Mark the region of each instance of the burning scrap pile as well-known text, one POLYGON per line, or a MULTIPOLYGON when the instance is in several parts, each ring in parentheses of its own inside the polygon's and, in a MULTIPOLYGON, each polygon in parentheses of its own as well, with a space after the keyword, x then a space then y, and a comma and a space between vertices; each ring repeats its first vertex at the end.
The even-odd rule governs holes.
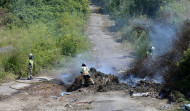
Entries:
MULTIPOLYGON (((126 84, 120 84, 119 81, 118 77, 114 75, 107 75, 103 73, 99 72, 97 72, 95 68, 92 68, 90 69, 91 77, 94 81, 95 85, 94 85, 87 87, 92 89, 90 90, 94 90, 98 92, 103 92, 111 90, 122 90, 127 89, 130 87, 126 84)), ((68 91, 74 91, 80 89, 82 86, 83 88, 82 83, 82 75, 78 76, 75 80, 74 83, 69 86, 67 90, 68 91)))
MULTIPOLYGON (((131 96, 134 96, 136 94, 142 96, 146 95, 147 96, 151 96, 149 95, 156 97, 161 89, 161 84, 157 83, 156 83, 152 81, 141 80, 137 82, 135 87, 131 87, 131 86, 125 83, 121 83, 119 82, 119 78, 117 76, 109 74, 110 75, 107 75, 98 71, 97 72, 95 68, 92 68, 90 69, 91 77, 96 85, 89 85, 88 88, 89 90, 97 92, 102 92, 111 91, 118 90, 116 91, 122 90, 126 90, 130 91, 131 96)), ((75 80, 67 89, 68 92, 74 91, 78 90, 83 87, 82 84, 82 74, 75 79, 75 80)))

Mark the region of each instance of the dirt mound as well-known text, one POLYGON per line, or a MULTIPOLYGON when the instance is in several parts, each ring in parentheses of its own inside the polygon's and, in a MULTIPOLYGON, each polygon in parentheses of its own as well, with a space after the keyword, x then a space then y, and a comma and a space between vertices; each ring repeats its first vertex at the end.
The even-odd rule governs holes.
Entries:
MULTIPOLYGON (((111 90, 118 90, 127 89, 130 87, 126 84, 120 84, 119 81, 118 77, 114 75, 109 74, 109 75, 99 72, 97 72, 95 68, 91 68, 90 71, 92 80, 93 79, 95 83, 95 85, 91 85, 91 86, 87 88, 92 88, 92 90, 94 90, 98 92, 103 92, 111 90)), ((83 87, 82 84, 82 75, 78 76, 75 80, 73 84, 68 87, 67 91, 75 91, 83 87)))

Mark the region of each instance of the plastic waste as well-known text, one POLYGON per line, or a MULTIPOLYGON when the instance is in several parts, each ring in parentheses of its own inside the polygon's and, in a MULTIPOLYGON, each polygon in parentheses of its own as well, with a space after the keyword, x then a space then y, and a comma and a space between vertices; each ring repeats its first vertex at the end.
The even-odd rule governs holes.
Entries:
POLYGON ((68 95, 71 93, 65 92, 61 92, 61 96, 64 96, 65 94, 68 95))

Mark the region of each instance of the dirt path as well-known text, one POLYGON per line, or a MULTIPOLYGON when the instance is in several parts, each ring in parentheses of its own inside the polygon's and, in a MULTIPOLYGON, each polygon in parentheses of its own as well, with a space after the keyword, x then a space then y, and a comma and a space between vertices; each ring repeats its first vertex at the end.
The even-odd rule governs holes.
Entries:
MULTIPOLYGON (((27 80, 26 78, 22 80, 20 80, 12 81, 8 83, 4 83, 0 85, 0 96, 3 96, 8 97, 15 94, 15 93, 20 92, 20 89, 24 89, 25 87, 29 87, 31 85, 35 83, 39 83, 45 81, 49 81, 53 79, 54 78, 44 76, 42 77, 36 77, 32 80, 27 80)), ((1 97, 0 99, 1 101, 1 97)))
POLYGON ((154 98, 149 97, 131 98, 128 93, 129 92, 119 91, 110 91, 112 92, 99 93, 94 95, 88 96, 82 100, 80 101, 93 101, 91 105, 92 108, 91 111, 156 111, 160 110, 161 106, 165 106, 165 104, 168 108, 170 105, 166 105, 166 100, 158 100, 154 98))
POLYGON ((83 88, 77 91, 72 92, 68 95, 61 96, 60 93, 65 90, 62 86, 45 83, 33 86, 26 90, 12 97, 2 101, 0 101, 0 111, 76 111, 83 110, 88 111, 86 110, 93 111, 159 111, 162 107, 166 107, 168 108, 172 106, 168 104, 166 100, 159 100, 155 98, 147 97, 131 98, 128 93, 127 91, 120 91, 100 92, 96 93, 96 92, 89 91, 88 88, 83 88))
POLYGON ((94 46, 93 47, 94 54, 93 54, 95 58, 97 66, 99 70, 105 73, 115 73, 123 69, 127 70, 127 67, 133 58, 133 57, 130 51, 127 51, 123 49, 121 43, 116 42, 112 33, 107 30, 107 28, 112 26, 113 24, 114 26, 114 22, 109 19, 109 15, 104 15, 100 13, 99 12, 99 8, 93 5, 90 6, 91 15, 89 19, 88 32, 88 36, 90 40, 94 46))

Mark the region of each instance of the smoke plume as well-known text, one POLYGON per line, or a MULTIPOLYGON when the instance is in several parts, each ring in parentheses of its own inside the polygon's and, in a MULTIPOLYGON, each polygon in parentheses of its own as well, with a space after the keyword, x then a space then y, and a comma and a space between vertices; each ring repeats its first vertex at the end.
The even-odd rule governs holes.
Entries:
POLYGON ((153 23, 150 30, 149 34, 151 42, 151 43, 155 48, 153 55, 153 57, 161 56, 162 55, 168 52, 172 47, 172 45, 174 41, 176 38, 176 31, 172 26, 168 25, 159 24, 153 23))

